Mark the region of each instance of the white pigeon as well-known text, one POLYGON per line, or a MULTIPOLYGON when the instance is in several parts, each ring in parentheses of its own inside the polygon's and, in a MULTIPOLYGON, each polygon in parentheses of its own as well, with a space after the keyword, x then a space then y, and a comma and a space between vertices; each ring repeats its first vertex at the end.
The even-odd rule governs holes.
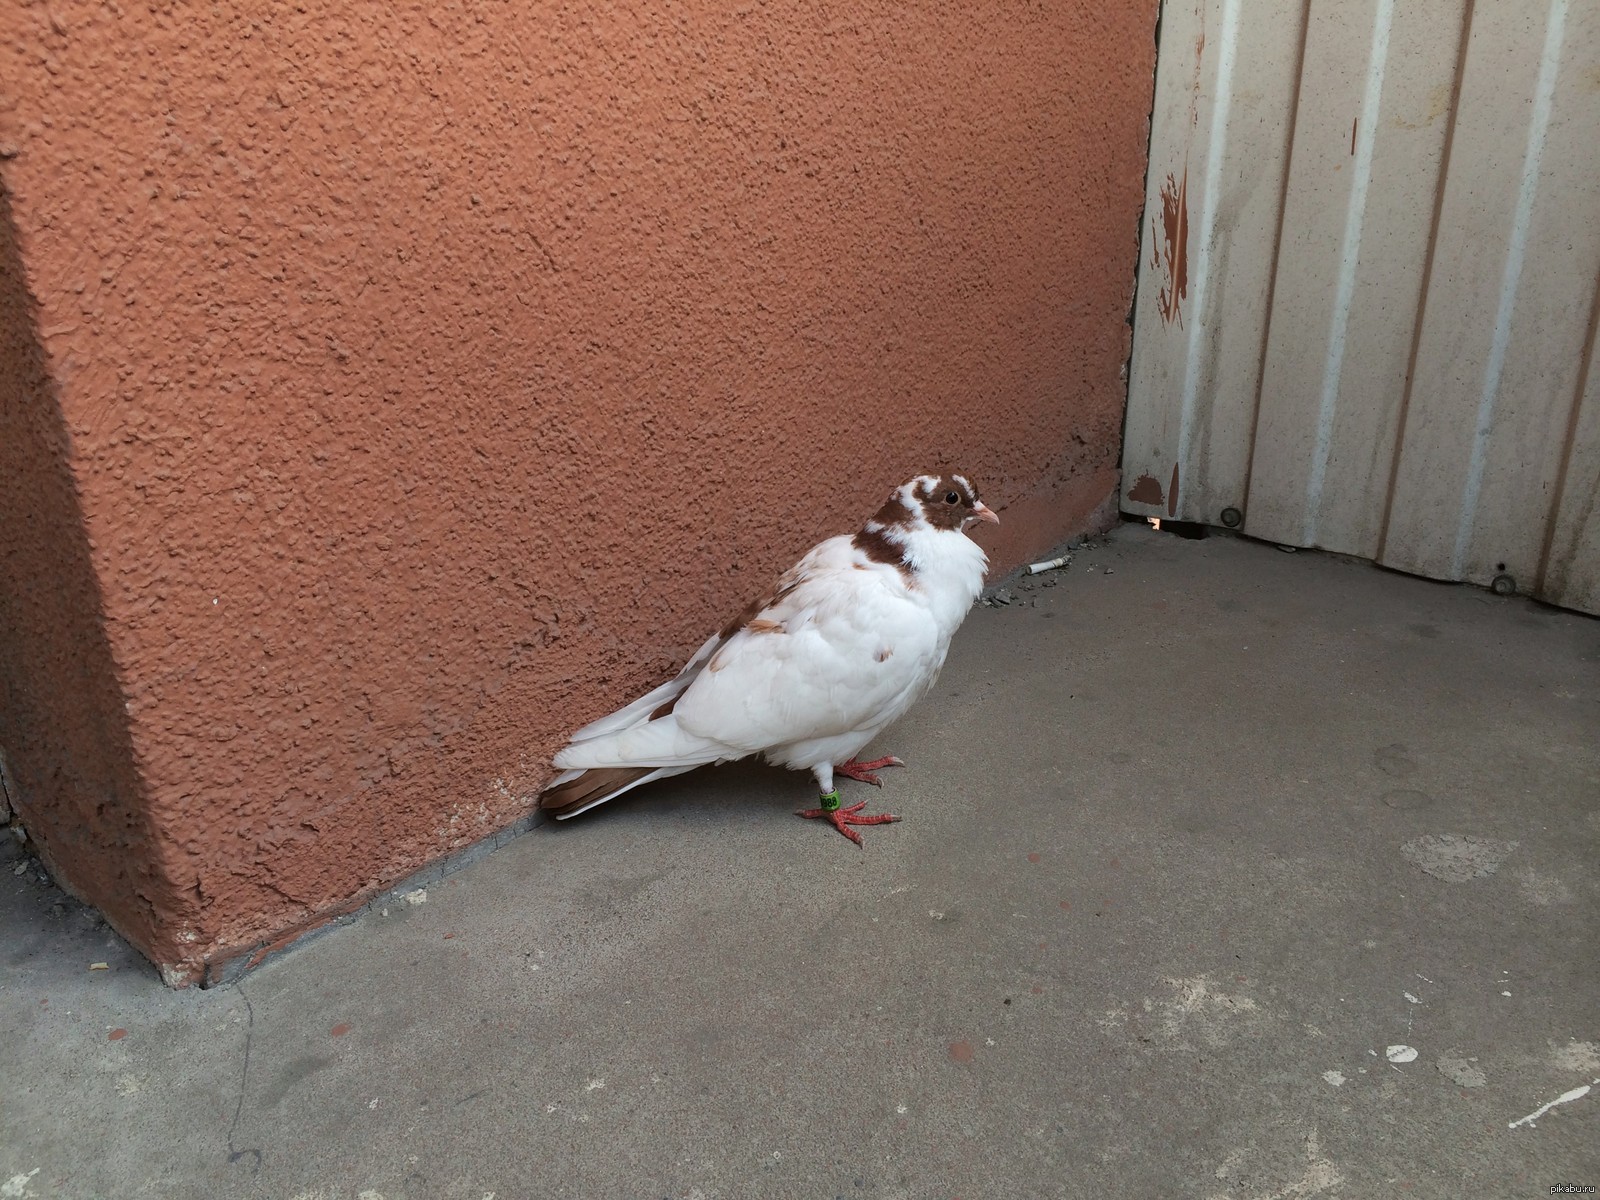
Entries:
POLYGON ((860 836, 848 826, 897 821, 893 815, 860 815, 866 801, 841 809, 834 775, 880 785, 875 769, 904 764, 892 756, 860 763, 853 756, 931 688, 945 660, 950 640, 981 591, 988 559, 964 531, 975 521, 999 522, 964 476, 919 475, 897 488, 857 533, 823 540, 781 577, 771 595, 751 604, 704 644, 675 678, 616 712, 582 727, 552 761, 560 773, 540 798, 540 807, 562 820, 645 783, 711 764, 759 754, 775 765, 812 771, 822 794, 819 808, 798 814, 826 820, 860 846, 860 836))

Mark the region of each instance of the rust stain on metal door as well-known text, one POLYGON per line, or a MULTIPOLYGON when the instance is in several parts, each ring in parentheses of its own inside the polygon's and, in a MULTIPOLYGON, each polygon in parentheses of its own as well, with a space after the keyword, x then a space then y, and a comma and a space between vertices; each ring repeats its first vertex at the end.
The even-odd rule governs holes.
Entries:
POLYGON ((1180 179, 1169 173, 1161 191, 1161 230, 1152 229, 1154 248, 1151 266, 1162 273, 1163 278, 1157 303, 1163 321, 1169 325, 1176 321, 1182 328, 1181 302, 1187 297, 1188 277, 1188 255, 1187 166, 1180 179))
POLYGON ((1159 481, 1147 473, 1140 475, 1127 494, 1128 501, 1156 506, 1162 505, 1165 499, 1162 487, 1159 481))

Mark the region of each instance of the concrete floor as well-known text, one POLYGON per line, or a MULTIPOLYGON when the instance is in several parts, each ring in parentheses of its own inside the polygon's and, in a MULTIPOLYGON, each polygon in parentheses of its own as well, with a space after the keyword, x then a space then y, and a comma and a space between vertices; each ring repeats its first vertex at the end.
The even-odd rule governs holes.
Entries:
POLYGON ((21 863, 0 872, 0 1197, 394 1199, 555 1197, 1535 1197, 1560 1184, 1600 1185, 1600 1087, 1511 1125, 1600 1076, 1600 621, 1340 561, 1218 537, 1192 542, 1128 525, 1060 572, 1016 585, 1016 603, 973 613, 937 689, 882 744, 911 762, 868 798, 905 821, 865 831, 865 850, 790 813, 810 799, 808 779, 755 765, 729 765, 653 786, 566 826, 542 826, 440 882, 309 943, 228 987, 174 994, 121 942, 21 863))

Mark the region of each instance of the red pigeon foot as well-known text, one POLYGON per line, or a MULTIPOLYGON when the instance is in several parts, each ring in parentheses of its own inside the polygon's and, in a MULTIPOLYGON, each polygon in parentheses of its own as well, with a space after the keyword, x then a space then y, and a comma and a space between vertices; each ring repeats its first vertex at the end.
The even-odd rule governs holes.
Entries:
POLYGON ((885 756, 868 762, 861 762, 853 758, 834 768, 835 773, 862 782, 881 787, 881 778, 872 772, 887 767, 902 767, 906 764, 896 756, 885 756))
POLYGON ((859 846, 864 845, 861 838, 849 825, 873 825, 891 823, 900 820, 898 816, 887 814, 857 815, 866 804, 865 800, 848 807, 841 807, 838 795, 836 791, 820 797, 823 806, 816 809, 799 811, 797 815, 809 819, 825 818, 841 833, 859 846))

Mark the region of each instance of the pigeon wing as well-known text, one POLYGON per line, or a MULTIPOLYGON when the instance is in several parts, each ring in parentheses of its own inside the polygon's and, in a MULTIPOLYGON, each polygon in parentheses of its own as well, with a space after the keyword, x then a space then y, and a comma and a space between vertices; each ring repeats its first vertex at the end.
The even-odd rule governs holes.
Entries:
POLYGON ((921 691, 942 660, 942 640, 932 616, 901 583, 887 572, 850 567, 816 570, 714 651, 672 710, 681 730, 751 753, 796 742, 876 728, 902 713, 921 691))

